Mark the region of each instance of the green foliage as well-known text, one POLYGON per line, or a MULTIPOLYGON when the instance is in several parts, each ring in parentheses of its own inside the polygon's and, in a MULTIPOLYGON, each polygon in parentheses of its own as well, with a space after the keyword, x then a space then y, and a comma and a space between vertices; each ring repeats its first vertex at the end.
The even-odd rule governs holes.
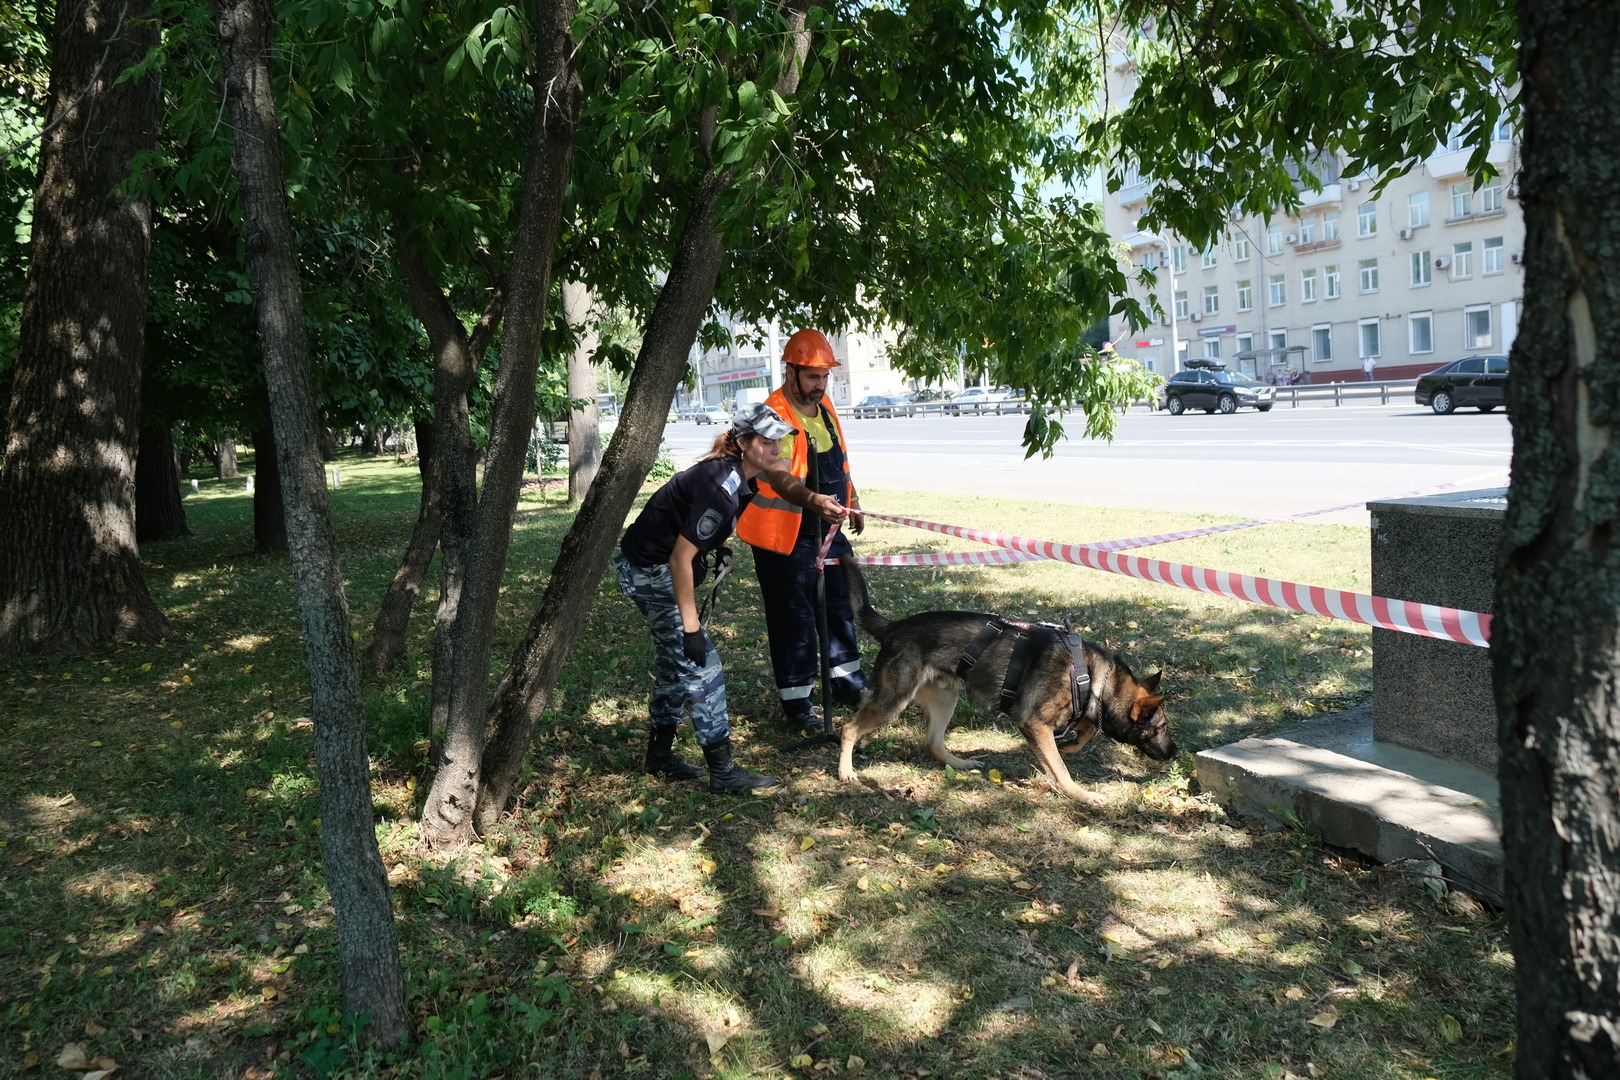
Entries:
POLYGON ((1087 134, 1099 147, 1118 147, 1108 186, 1117 191, 1124 163, 1135 163, 1144 178, 1157 181, 1143 217, 1144 228, 1172 228, 1200 247, 1220 234, 1231 217, 1297 207, 1301 190, 1319 190, 1324 179, 1319 154, 1343 152, 1345 175, 1380 174, 1383 179, 1410 170, 1457 132, 1472 152, 1468 170, 1479 178, 1494 175, 1486 157, 1498 121, 1516 121, 1519 110, 1515 5, 1488 0, 1465 0, 1448 4, 1258 0, 1215 6, 1178 0, 1123 0, 1110 46, 1129 58, 1141 80, 1127 107, 1094 119, 1087 134))

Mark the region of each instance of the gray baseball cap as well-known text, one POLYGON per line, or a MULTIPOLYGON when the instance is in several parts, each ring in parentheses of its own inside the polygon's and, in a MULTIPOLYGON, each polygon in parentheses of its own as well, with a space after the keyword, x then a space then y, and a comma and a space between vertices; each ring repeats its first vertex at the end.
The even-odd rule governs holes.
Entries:
POLYGON ((779 439, 791 434, 797 434, 798 430, 782 420, 775 410, 763 402, 760 402, 738 408, 733 414, 732 429, 738 436, 753 433, 767 439, 779 439))

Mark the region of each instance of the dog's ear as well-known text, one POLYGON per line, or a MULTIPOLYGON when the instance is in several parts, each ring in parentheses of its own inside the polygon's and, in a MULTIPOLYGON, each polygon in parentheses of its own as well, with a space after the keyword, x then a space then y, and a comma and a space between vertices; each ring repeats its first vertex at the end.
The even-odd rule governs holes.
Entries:
POLYGON ((1141 686, 1149 693, 1156 693, 1160 682, 1162 671, 1152 673, 1141 680, 1141 686))
POLYGON ((1133 721, 1139 722, 1145 717, 1151 716, 1165 699, 1165 695, 1155 695, 1139 691, 1137 698, 1133 704, 1131 712, 1133 721))

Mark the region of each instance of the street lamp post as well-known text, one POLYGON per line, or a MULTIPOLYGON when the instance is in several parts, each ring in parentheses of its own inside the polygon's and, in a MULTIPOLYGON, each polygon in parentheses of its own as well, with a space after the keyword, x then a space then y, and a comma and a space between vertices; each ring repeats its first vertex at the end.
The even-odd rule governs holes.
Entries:
POLYGON ((1165 266, 1168 285, 1168 303, 1166 308, 1170 339, 1172 374, 1180 370, 1177 313, 1175 309, 1175 275, 1172 252, 1168 241, 1155 234, 1153 238, 1162 246, 1165 254, 1165 266))

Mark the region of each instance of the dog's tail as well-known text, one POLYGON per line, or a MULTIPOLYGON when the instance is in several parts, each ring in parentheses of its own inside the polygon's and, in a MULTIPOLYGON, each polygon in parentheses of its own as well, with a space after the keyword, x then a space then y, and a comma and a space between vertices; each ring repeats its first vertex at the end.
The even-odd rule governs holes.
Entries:
POLYGON ((851 597, 855 604, 860 625, 867 633, 880 642, 886 638, 892 622, 875 610, 871 603, 869 592, 863 573, 852 558, 840 561, 851 588, 851 597))

